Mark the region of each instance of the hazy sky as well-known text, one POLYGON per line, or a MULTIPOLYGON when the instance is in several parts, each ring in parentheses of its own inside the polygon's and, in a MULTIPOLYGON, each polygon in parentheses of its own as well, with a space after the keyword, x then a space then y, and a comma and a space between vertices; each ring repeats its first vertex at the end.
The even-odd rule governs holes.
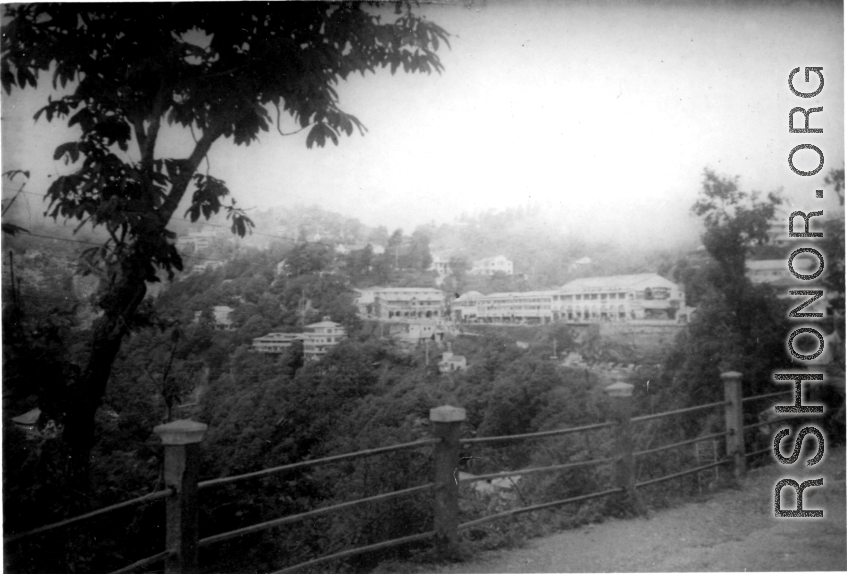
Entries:
MULTIPOLYGON (((242 207, 313 203, 375 225, 411 230, 420 223, 450 221, 463 212, 472 213, 533 202, 564 210, 561 226, 594 234, 613 233, 622 238, 690 237, 696 229, 687 212, 699 189, 705 166, 727 175, 740 175, 742 187, 766 191, 782 187, 791 203, 808 211, 821 205, 813 196, 829 169, 844 166, 843 13, 842 4, 800 3, 773 7, 764 2, 742 7, 711 3, 694 6, 651 3, 615 3, 494 2, 473 7, 428 5, 419 10, 453 34, 451 50, 440 50, 445 73, 419 76, 381 74, 354 78, 339 87, 342 109, 359 117, 369 133, 342 139, 338 147, 306 150, 305 132, 284 138, 273 132, 262 135, 261 143, 241 148, 220 140, 210 155, 212 174, 225 180, 242 207), (789 150, 802 142, 815 144, 825 152, 825 168, 818 176, 805 178, 793 174, 786 163, 789 150), (793 67, 823 66, 826 86, 818 97, 803 100, 790 93, 787 81, 793 67), (811 127, 823 127, 824 134, 788 134, 788 111, 796 106, 825 108, 812 116, 811 127)), ((48 175, 64 168, 49 159, 58 140, 43 120, 33 130, 32 115, 39 105, 32 93, 17 93, 3 101, 3 169, 26 168, 36 171, 28 190, 43 191, 48 175)), ((803 151, 794 158, 799 170, 817 166, 816 154, 803 151)), ((169 134, 168 149, 187 149, 187 134, 169 134)), ((797 90, 814 91, 817 80, 805 84, 802 72, 794 77, 797 90)))

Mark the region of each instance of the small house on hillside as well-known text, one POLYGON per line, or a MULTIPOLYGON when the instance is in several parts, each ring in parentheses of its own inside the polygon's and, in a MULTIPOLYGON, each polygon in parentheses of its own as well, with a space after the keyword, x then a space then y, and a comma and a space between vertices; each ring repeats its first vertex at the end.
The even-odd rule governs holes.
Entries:
POLYGON ((483 275, 490 276, 499 272, 508 275, 514 275, 514 267, 513 262, 502 255, 498 255, 493 257, 489 257, 473 261, 471 270, 467 272, 472 275, 483 275))
MULTIPOLYGON (((213 314, 213 325, 216 330, 221 330, 228 331, 235 330, 230 316, 234 309, 228 306, 214 306, 212 310, 213 314)), ((194 317, 194 321, 199 323, 202 313, 201 311, 196 311, 194 317)))
POLYGON ((423 341, 430 340, 440 344, 449 330, 446 326, 438 323, 419 321, 400 324, 397 329, 392 329, 389 333, 390 336, 401 344, 413 346, 423 341))
POLYGON ((584 256, 570 263, 568 267, 568 271, 574 272, 585 268, 591 265, 592 261, 590 257, 584 256))
POLYGON ((465 370, 467 367, 467 361, 465 356, 461 355, 455 355, 452 351, 452 345, 448 342, 448 351, 443 353, 441 361, 438 364, 439 372, 446 373, 465 370))

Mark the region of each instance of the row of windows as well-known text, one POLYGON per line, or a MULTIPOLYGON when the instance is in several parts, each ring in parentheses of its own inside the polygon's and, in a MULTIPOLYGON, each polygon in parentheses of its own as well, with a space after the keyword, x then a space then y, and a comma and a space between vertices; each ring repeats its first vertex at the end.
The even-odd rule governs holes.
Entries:
POLYGON ((517 305, 528 304, 545 304, 549 305, 552 301, 549 299, 534 299, 530 300, 526 299, 513 299, 509 300, 482 300, 477 302, 481 306, 487 305, 490 306, 517 305))
POLYGON ((484 311, 491 310, 507 309, 509 310, 532 309, 538 310, 541 309, 549 309, 552 307, 549 305, 481 305, 479 308, 484 311))
MULTIPOLYGON (((598 299, 602 300, 611 299, 626 299, 626 293, 600 293, 569 295, 562 295, 560 299, 564 301, 581 300, 594 300, 598 299)), ((558 296, 554 296, 554 300, 560 300, 558 296)), ((632 294, 630 294, 630 298, 632 298, 632 294)))
POLYGON ((392 300, 390 301, 380 301, 381 304, 385 306, 407 306, 411 305, 412 306, 416 305, 421 306, 440 306, 444 304, 444 302, 440 300, 436 301, 416 301, 418 300, 409 301, 399 300, 401 301, 392 300))
MULTIPOLYGON (((643 291, 632 293, 616 292, 618 293, 594 293, 563 295, 552 295, 551 297, 531 299, 523 299, 523 301, 534 302, 548 302, 552 299, 553 301, 612 300, 622 300, 627 299, 627 294, 629 299, 665 299, 670 297, 670 289, 664 288, 658 288, 652 289, 648 288, 643 291)), ((478 303, 489 303, 498 304, 507 303, 515 299, 500 300, 480 299, 478 303)), ((458 302, 454 305, 461 306, 471 306, 473 302, 458 302)))

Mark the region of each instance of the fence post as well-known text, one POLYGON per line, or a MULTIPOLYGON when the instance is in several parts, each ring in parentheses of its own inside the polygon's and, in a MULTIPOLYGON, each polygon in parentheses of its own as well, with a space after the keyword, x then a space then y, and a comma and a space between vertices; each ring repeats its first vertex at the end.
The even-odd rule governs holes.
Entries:
POLYGON ((455 472, 458 467, 460 458, 460 445, 459 441, 462 421, 465 421, 465 409, 449 406, 441 406, 430 410, 430 417, 434 436, 442 441, 435 446, 434 459, 435 463, 434 524, 436 547, 441 555, 452 559, 458 555, 458 498, 459 490, 455 472))
POLYGON ((635 464, 631 425, 632 399, 633 385, 623 382, 618 382, 607 386, 604 390, 611 400, 613 416, 617 422, 616 431, 616 478, 617 486, 623 489, 624 493, 623 499, 625 509, 640 514, 641 506, 636 491, 635 464))
POLYGON ((188 420, 178 420, 154 427, 154 432, 159 435, 164 447, 164 478, 166 487, 173 490, 175 494, 167 499, 166 510, 166 548, 172 553, 165 559, 165 574, 197 574, 199 570, 198 563, 198 516, 197 491, 200 444, 207 428, 206 424, 188 420))
POLYGON ((739 481, 744 476, 746 469, 744 446, 743 413, 742 402, 742 374, 735 371, 728 371, 720 375, 724 385, 725 415, 725 421, 727 434, 726 439, 726 447, 727 455, 733 460, 733 472, 735 480, 739 481))

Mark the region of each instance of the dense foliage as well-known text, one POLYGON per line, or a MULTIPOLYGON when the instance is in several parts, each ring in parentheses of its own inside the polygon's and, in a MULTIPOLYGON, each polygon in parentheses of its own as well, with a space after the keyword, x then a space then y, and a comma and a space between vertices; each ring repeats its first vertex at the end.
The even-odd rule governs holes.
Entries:
MULTIPOLYGON (((696 253, 668 270, 699 284, 699 307, 694 319, 660 363, 641 361, 635 350, 561 324, 532 327, 481 326, 452 339, 452 352, 466 356, 469 369, 442 375, 434 364, 443 348, 406 348, 378 336, 380 330, 356 317, 351 286, 367 284, 374 267, 350 267, 351 254, 332 253, 321 242, 276 243, 261 251, 247 248, 227 253, 228 262, 217 269, 183 275, 147 305, 146 326, 132 334, 117 356, 103 407, 99 410, 93 452, 92 506, 101 507, 161 488, 161 449, 151 428, 167 420, 189 417, 210 424, 203 448, 201 479, 234 475, 299 461, 430 437, 428 410, 444 403, 466 408, 465 437, 502 436, 590 424, 611 418, 603 387, 623 377, 635 385, 634 415, 651 414, 722 399, 721 372, 732 368, 745 374, 745 395, 780 390, 769 377, 784 359, 785 311, 771 292, 725 270, 721 248, 759 253, 744 228, 729 218, 713 222, 737 231, 715 230, 717 255, 696 253), (302 347, 275 356, 249 352, 251 339, 271 331, 294 332, 325 315, 343 323, 350 336, 318 363, 304 362, 302 347), (612 373, 601 368, 566 367, 551 358, 554 348, 561 357, 578 350, 589 362, 641 363, 635 371, 612 373), (213 310, 225 304, 233 308, 231 329, 221 329, 213 310)), ((68 243, 54 253, 38 250, 38 240, 20 234, 7 242, 15 253, 19 282, 3 294, 18 303, 4 308, 4 327, 17 335, 3 338, 6 390, 17 389, 5 407, 5 525, 10 534, 60 519, 76 494, 65 489, 59 440, 41 424, 35 438, 12 425, 8 419, 38 405, 49 414, 62 405, 37 400, 27 380, 50 384, 65 380, 61 368, 85 353, 92 303, 63 261, 74 259, 68 243), (70 300, 56 300, 53 285, 64 285, 70 300)), ((286 515, 426 483, 433 477, 431 449, 421 448, 204 490, 201 499, 201 537, 286 515)), ((204 564, 227 572, 247 568, 271 570, 337 551, 429 530, 432 520, 431 499, 424 495, 358 507, 346 512, 284 526, 214 546, 201 553, 204 564)), ((161 550, 163 506, 159 503, 106 517, 64 535, 46 535, 7 551, 7 565, 17 571, 109 571, 161 550), (113 532, 128 533, 117 541, 113 532)), ((614 430, 603 430, 530 441, 502 441, 466 448, 458 469, 476 474, 571 463, 614 455, 614 430)), ((505 494, 461 486, 461 520, 465 521, 514 508, 584 495, 610 486, 614 467, 607 464, 521 477, 505 494)), ((463 535, 471 547, 495 548, 549 528, 568 527, 625 512, 612 498, 528 517, 468 529, 463 535)), ((724 430, 718 410, 698 416, 677 416, 633 425, 633 440, 641 450, 724 430)), ((635 472, 641 482, 705 462, 693 447, 641 456, 635 472)), ((651 504, 665 504, 672 493, 693 493, 713 478, 692 476, 643 491, 651 504)), ((427 547, 413 546, 350 559, 348 567, 365 567, 427 547)), ((413 253, 414 239, 400 233, 385 262, 413 253)), ((413 277, 424 263, 409 256, 408 268, 392 267, 392 274, 413 277)), ((709 173, 705 192, 734 182, 709 173)), ((711 456, 723 454, 719 444, 711 456)))
POLYGON ((170 224, 183 198, 191 198, 186 214, 193 222, 225 210, 235 233, 244 236, 253 223, 234 203, 223 204, 230 191, 223 181, 197 170, 215 142, 228 139, 238 145, 248 145, 274 126, 281 135, 281 116, 289 115, 302 131, 308 128, 307 147, 338 144, 340 134, 365 133, 358 118, 341 110, 335 86, 350 75, 385 68, 407 72, 440 72, 443 68, 435 51, 449 38, 446 31, 414 13, 409 4, 397 4, 393 22, 384 22, 378 9, 369 10, 359 4, 317 3, 243 4, 184 4, 6 4, 2 29, 0 80, 4 90, 37 88, 43 74, 51 73, 53 91, 35 117, 78 127, 80 136, 57 147, 52 157, 74 165, 71 172, 56 178, 47 191, 49 216, 101 228, 109 234, 104 242, 84 253, 86 261, 105 276, 96 304, 103 310, 90 334, 91 344, 75 378, 67 383, 75 388, 60 419, 69 467, 68 488, 86 493, 89 487, 89 455, 94 442, 96 412, 108 389, 111 370, 147 292, 145 282, 158 282, 160 269, 170 276, 183 265, 170 224), (164 123, 190 132, 194 143, 174 157, 161 156, 164 123))

